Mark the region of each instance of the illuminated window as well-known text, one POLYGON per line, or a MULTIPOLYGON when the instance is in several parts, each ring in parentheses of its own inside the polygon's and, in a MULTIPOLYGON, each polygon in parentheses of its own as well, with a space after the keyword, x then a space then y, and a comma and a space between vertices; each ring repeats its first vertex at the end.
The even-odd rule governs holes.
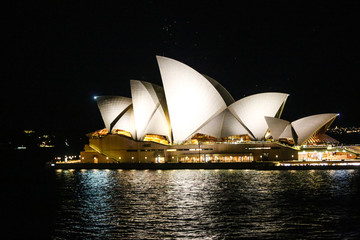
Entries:
POLYGON ((166 145, 170 144, 169 143, 166 138, 165 136, 153 134, 146 134, 145 138, 144 136, 144 141, 150 141, 160 143, 166 145))
POLYGON ((113 129, 112 132, 112 134, 122 135, 126 136, 131 137, 131 133, 127 131, 119 129, 113 129))

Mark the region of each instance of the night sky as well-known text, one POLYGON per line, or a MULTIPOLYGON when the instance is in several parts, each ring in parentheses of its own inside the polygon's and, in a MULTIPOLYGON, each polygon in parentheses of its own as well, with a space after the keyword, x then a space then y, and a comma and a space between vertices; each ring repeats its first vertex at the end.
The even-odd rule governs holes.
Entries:
POLYGON ((73 1, 49 1, 40 4, 30 1, 23 3, 16 1, 3 8, 3 55, 5 63, 1 78, 1 118, 3 131, 19 129, 42 129, 57 132, 89 133, 104 126, 93 95, 117 95, 130 97, 130 79, 142 80, 162 85, 155 55, 161 55, 176 59, 217 80, 231 93, 235 100, 252 94, 269 91, 290 93, 282 118, 291 121, 313 114, 334 112, 342 114, 333 125, 348 126, 359 125, 359 88, 360 40, 359 36, 360 8, 355 1, 339 1, 331 4, 326 1, 252 1, 245 1, 188 1, 101 1, 97 3, 73 1))

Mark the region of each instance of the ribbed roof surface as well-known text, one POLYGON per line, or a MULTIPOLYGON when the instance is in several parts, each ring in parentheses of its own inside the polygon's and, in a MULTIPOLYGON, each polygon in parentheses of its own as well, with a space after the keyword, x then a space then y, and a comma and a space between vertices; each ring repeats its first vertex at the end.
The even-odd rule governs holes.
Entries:
POLYGON ((137 140, 142 140, 146 134, 155 134, 167 136, 169 141, 171 140, 171 131, 168 113, 163 88, 154 84, 148 82, 135 80, 131 80, 130 82, 132 98, 134 110, 136 131, 137 133, 137 140))
POLYGON ((132 102, 131 98, 124 97, 118 96, 97 96, 96 99, 98 106, 106 128, 110 133, 114 125, 115 125, 117 120, 121 117, 121 114, 125 114, 124 109, 125 111, 131 106, 132 102))
POLYGON ((305 143, 307 139, 313 135, 318 130, 328 123, 332 123, 338 115, 339 114, 333 113, 330 113, 326 114, 322 114, 314 115, 302 118, 295 121, 291 123, 292 126, 296 132, 298 136, 298 145, 301 145, 305 143))
POLYGON ((96 98, 98 106, 106 128, 110 132, 114 129, 120 129, 130 132, 133 138, 142 141, 146 134, 154 134, 166 136, 170 142, 180 144, 197 133, 201 133, 218 138, 230 136, 248 134, 253 140, 263 140, 268 129, 274 140, 281 138, 293 138, 299 146, 303 144, 310 138, 324 133, 338 114, 319 114, 299 119, 291 123, 280 118, 288 94, 275 92, 260 93, 243 98, 235 102, 233 98, 223 86, 212 78, 201 74, 190 67, 178 61, 169 58, 157 56, 161 76, 164 87, 143 81, 135 80, 130 81, 132 98, 116 96, 100 96, 96 98))
POLYGON ((253 138, 257 140, 261 140, 263 139, 268 128, 265 118, 265 116, 274 117, 281 114, 279 114, 288 96, 289 95, 284 93, 270 92, 253 95, 243 98, 230 105, 229 109, 240 121, 250 132, 253 138))
POLYGON ((226 109, 227 105, 221 95, 213 85, 202 75, 190 67, 180 62, 169 58, 157 56, 157 58, 166 97, 171 123, 174 141, 176 143, 182 143, 187 139, 211 119, 221 112, 226 109))

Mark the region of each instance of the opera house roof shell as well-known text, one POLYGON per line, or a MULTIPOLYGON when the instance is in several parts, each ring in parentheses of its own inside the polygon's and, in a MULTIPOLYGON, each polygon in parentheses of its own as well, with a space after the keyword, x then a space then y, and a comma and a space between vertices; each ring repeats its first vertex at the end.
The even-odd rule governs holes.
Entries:
POLYGON ((164 136, 172 144, 182 144, 198 133, 211 136, 218 139, 231 136, 246 135, 252 140, 259 141, 271 138, 276 141, 282 138, 289 138, 294 139, 296 145, 303 145, 311 137, 317 134, 323 134, 339 114, 320 114, 307 117, 291 122, 280 119, 285 103, 289 94, 274 92, 268 92, 251 95, 236 101, 223 86, 211 77, 201 74, 190 67, 176 60, 160 56, 156 56, 160 71, 163 87, 144 81, 130 80, 131 98, 116 96, 100 96, 96 98, 103 121, 108 132, 118 129, 128 132, 134 140, 143 141, 147 134, 164 136))

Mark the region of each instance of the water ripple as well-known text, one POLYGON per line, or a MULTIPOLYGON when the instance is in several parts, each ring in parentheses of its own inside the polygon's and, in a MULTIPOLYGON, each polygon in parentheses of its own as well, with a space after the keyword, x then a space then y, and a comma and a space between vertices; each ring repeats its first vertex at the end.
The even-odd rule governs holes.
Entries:
POLYGON ((59 190, 59 202, 53 239, 256 239, 355 239, 359 238, 360 212, 359 204, 360 196, 360 172, 356 170, 336 170, 288 171, 222 170, 218 171, 208 170, 140 171, 91 170, 70 172, 65 170, 56 173, 59 190))

